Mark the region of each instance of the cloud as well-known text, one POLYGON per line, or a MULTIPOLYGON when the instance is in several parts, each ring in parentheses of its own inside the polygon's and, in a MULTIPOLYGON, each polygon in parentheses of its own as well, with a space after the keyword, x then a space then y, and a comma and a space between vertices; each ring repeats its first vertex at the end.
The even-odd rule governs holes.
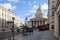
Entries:
POLYGON ((36 9, 37 10, 39 6, 37 5, 33 5, 32 10, 30 10, 30 13, 36 13, 36 9))
POLYGON ((18 0, 0 0, 0 2, 12 2, 16 3, 20 1, 18 0))
POLYGON ((31 13, 27 13, 26 15, 28 19, 28 21, 32 18, 36 17, 35 16, 35 15, 31 13))
POLYGON ((44 3, 45 4, 41 5, 42 10, 48 9, 48 4, 44 3))
POLYGON ((41 5, 42 12, 45 14, 44 17, 45 18, 47 18, 47 12, 49 12, 45 10, 48 10, 48 4, 44 3, 45 4, 41 5))
POLYGON ((23 25, 25 21, 25 18, 22 18, 21 21, 23 25))
POLYGON ((23 1, 23 4, 27 3, 25 2, 27 1, 23 1))
POLYGON ((32 6, 32 4, 33 3, 29 2, 29 6, 32 6))
POLYGON ((0 0, 1 3, 3 0, 0 0))
POLYGON ((13 6, 9 3, 2 3, 4 4, 0 4, 0 6, 1 6, 7 9, 8 11, 9 9, 12 10, 16 9, 16 6, 13 6))
POLYGON ((16 3, 20 0, 8 0, 6 1, 12 2, 16 2, 16 3))
POLYGON ((37 2, 38 1, 34 0, 33 3, 36 4, 37 2))

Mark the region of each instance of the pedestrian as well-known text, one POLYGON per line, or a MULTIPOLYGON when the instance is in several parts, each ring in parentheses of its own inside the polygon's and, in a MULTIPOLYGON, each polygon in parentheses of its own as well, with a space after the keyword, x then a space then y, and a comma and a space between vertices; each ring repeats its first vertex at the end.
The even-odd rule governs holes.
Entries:
POLYGON ((16 31, 19 32, 19 29, 16 31))
POLYGON ((29 35, 32 34, 33 34, 33 29, 31 28, 29 28, 29 35))

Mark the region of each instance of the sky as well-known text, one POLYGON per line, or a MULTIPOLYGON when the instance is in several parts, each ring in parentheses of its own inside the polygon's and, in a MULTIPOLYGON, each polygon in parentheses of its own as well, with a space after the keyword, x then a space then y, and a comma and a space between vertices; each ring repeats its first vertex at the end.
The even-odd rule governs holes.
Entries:
POLYGON ((26 17, 28 18, 28 20, 34 17, 37 9, 38 9, 40 5, 41 7, 41 8, 45 15, 47 16, 48 10, 48 0, 0 0, 0 6, 1 6, 7 9, 7 10, 11 9, 9 10, 15 13, 19 16, 21 17, 22 23, 24 22, 26 17))

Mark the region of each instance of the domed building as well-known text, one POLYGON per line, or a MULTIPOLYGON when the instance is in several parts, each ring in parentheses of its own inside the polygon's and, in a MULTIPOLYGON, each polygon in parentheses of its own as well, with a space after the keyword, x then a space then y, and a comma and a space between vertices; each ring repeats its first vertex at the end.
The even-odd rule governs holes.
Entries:
POLYGON ((35 17, 39 17, 43 18, 44 16, 43 12, 42 11, 40 5, 39 8, 38 8, 36 13, 35 16, 35 17))
POLYGON ((29 20, 31 21, 27 22, 27 26, 34 27, 43 26, 41 25, 46 25, 47 23, 47 18, 44 17, 44 14, 42 10, 41 11, 41 7, 40 5, 36 12, 35 17, 29 20))

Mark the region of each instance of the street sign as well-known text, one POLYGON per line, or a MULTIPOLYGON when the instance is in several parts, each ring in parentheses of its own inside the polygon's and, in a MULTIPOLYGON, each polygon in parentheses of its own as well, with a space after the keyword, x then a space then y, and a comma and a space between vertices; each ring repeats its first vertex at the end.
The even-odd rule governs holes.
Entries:
POLYGON ((7 21, 7 23, 13 23, 13 21, 7 21))

